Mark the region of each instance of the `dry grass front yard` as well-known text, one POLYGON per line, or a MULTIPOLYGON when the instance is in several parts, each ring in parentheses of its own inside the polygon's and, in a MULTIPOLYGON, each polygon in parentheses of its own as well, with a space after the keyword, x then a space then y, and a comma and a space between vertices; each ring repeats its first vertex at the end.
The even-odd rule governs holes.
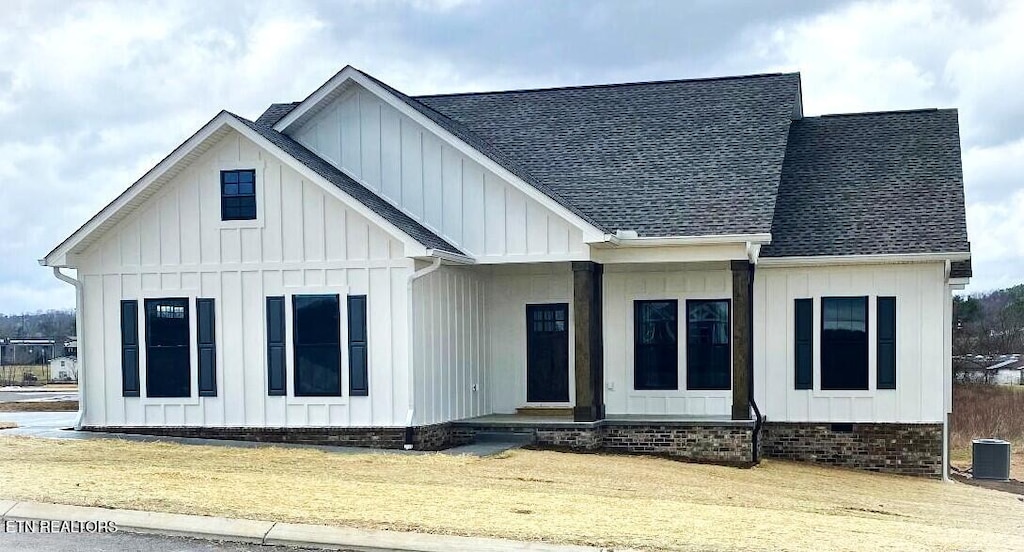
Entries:
POLYGON ((0 435, 0 498, 375 528, 669 550, 955 550, 1024 550, 1024 504, 1013 494, 936 481, 865 473, 770 461, 752 470, 680 463, 652 457, 586 455, 522 450, 491 458, 365 454, 342 455, 304 449, 247 449, 113 441, 57 441, 0 435))
POLYGON ((8 402, 0 403, 0 412, 73 412, 78 411, 79 407, 78 401, 20 401, 16 402, 8 402))

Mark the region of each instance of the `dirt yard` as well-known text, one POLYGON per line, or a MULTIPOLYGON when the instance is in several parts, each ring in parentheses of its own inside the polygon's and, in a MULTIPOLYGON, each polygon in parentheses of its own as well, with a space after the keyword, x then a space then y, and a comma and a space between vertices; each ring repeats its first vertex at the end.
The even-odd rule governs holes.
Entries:
POLYGON ((6 402, 0 403, 0 413, 5 412, 60 412, 77 411, 79 407, 78 401, 19 401, 17 402, 6 402))
POLYGON ((0 435, 0 498, 324 524, 662 550, 1024 550, 1024 503, 1014 495, 960 484, 771 461, 752 469, 689 464, 651 457, 608 456, 520 450, 489 458, 424 455, 338 454, 309 449, 247 449, 109 440, 61 441, 0 435))

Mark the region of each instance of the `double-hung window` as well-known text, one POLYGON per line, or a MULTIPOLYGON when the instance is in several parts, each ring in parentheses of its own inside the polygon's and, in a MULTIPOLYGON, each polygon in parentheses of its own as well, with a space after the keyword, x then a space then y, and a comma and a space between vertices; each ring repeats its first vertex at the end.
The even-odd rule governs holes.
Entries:
POLYGON ((687 300, 687 340, 686 359, 687 389, 696 390, 727 390, 731 388, 730 306, 729 300, 687 300))

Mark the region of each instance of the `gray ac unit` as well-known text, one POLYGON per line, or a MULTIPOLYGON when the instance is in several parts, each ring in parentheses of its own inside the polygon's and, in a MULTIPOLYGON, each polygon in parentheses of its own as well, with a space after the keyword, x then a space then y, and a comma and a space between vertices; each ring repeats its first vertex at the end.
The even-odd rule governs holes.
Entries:
POLYGON ((974 479, 1000 480, 1005 481, 1009 480, 1011 450, 1010 449, 1010 442, 998 439, 974 439, 972 443, 972 474, 974 479))

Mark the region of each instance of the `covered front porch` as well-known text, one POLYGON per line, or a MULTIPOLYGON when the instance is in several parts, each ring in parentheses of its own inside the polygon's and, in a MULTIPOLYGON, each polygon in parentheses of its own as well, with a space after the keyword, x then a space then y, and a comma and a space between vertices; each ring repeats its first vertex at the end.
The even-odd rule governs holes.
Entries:
POLYGON ((486 331, 488 351, 486 373, 489 408, 477 413, 496 416, 483 421, 503 420, 517 423, 622 421, 643 422, 710 422, 754 419, 750 406, 751 266, 747 261, 683 263, 603 263, 582 261, 536 265, 491 267, 488 274, 486 331), (646 336, 641 336, 638 304, 671 305, 672 318, 658 322, 665 330, 667 346, 657 343, 640 352, 646 336), (705 361, 693 344, 702 339, 714 342, 714 359, 718 364, 716 379, 698 376, 697 367, 705 361), (721 318, 715 321, 716 337, 703 336, 693 314, 707 304, 720 306, 721 318), (636 360, 652 351, 669 369, 647 377, 637 369, 636 360), (528 416, 539 412, 558 412, 558 416, 528 416))
POLYGON ((749 465, 757 460, 756 423, 752 420, 733 420, 729 417, 718 416, 652 415, 606 415, 603 419, 591 421, 579 421, 571 414, 546 414, 519 413, 515 414, 492 414, 451 422, 452 439, 456 442, 473 442, 491 439, 508 439, 543 447, 587 452, 600 451, 631 453, 658 454, 685 460, 740 465, 749 465))

